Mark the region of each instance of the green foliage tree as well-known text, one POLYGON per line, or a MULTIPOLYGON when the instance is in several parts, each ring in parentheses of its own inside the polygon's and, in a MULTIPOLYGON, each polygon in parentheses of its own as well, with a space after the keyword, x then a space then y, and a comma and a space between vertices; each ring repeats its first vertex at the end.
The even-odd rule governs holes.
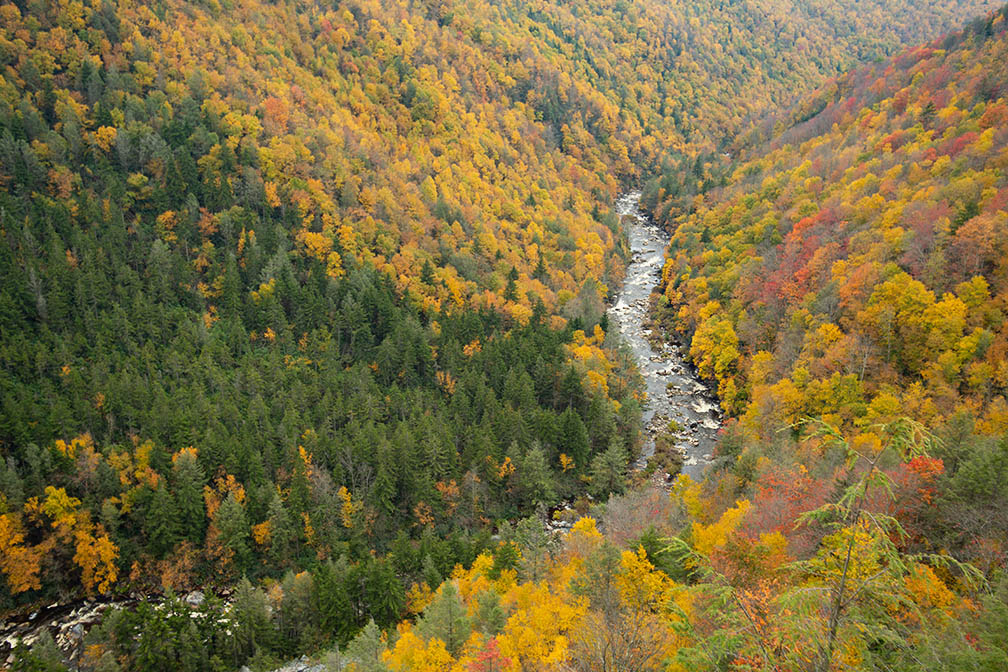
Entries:
POLYGON ((277 633, 273 626, 268 599, 263 591, 253 586, 247 577, 243 577, 236 589, 229 614, 228 645, 232 665, 239 667, 261 650, 269 650, 274 646, 277 633))
POLYGON ((274 493, 269 505, 267 520, 269 524, 269 553, 271 561, 275 567, 281 568, 290 566, 298 537, 298 532, 292 517, 286 508, 279 494, 274 493))
POLYGON ((48 630, 44 629, 30 648, 22 643, 15 647, 13 654, 14 661, 10 669, 19 672, 64 672, 69 669, 64 663, 63 656, 48 630))
POLYGON ((347 646, 345 653, 345 658, 353 663, 362 672, 387 672, 388 668, 383 661, 382 654, 386 649, 386 643, 381 631, 372 618, 347 646))
POLYGON ((477 599, 477 607, 473 624, 474 629, 478 630, 488 637, 492 637, 503 630, 507 617, 498 592, 491 590, 481 592, 477 599))
POLYGON ((195 456, 189 452, 182 452, 176 460, 173 469, 173 489, 177 505, 178 523, 182 536, 194 543, 201 543, 205 531, 206 521, 205 508, 202 491, 205 481, 203 472, 195 456))
MULTIPOLYGON (((801 522, 816 521, 834 532, 824 537, 821 549, 813 559, 796 563, 795 568, 809 577, 813 585, 823 585, 826 594, 815 594, 820 609, 799 608, 794 613, 814 615, 810 621, 803 619, 797 627, 804 637, 814 633, 816 656, 813 664, 816 670, 826 671, 834 668, 839 642, 863 637, 866 627, 888 646, 906 646, 906 641, 893 628, 889 614, 913 603, 913 596, 906 593, 901 579, 911 571, 909 563, 926 557, 911 558, 904 555, 893 540, 906 534, 898 520, 867 505, 877 490, 891 496, 895 484, 879 465, 892 455, 905 462, 927 455, 933 448, 934 437, 918 424, 902 418, 880 429, 887 441, 875 454, 865 454, 845 440, 835 428, 822 424, 817 431, 841 450, 847 463, 857 469, 858 477, 843 489, 837 500, 805 514, 801 522)), ((926 559, 941 566, 955 568, 969 583, 983 580, 972 566, 957 562, 945 555, 931 553, 926 559)), ((785 598, 801 604, 811 593, 801 590, 785 598)))
POLYGON ((196 624, 190 617, 188 609, 178 599, 171 599, 160 610, 144 605, 137 610, 134 619, 139 628, 131 663, 135 668, 160 672, 175 670, 190 672, 209 670, 209 656, 196 624))
POLYGON ((225 548, 232 552, 236 568, 240 570, 246 567, 250 557, 250 549, 248 544, 250 532, 244 507, 232 491, 221 504, 214 521, 220 530, 221 541, 225 548))
POLYGON ((169 493, 163 481, 161 481, 151 497, 148 505, 144 524, 148 547, 159 557, 173 549, 178 540, 178 521, 179 517, 174 498, 169 493))
POLYGON ((441 585, 438 593, 421 615, 417 622, 417 633, 425 639, 436 638, 442 641, 450 654, 456 656, 471 633, 472 625, 462 602, 454 585, 450 580, 441 585))
POLYGON ((555 477, 547 462, 545 451, 536 443, 525 454, 521 459, 517 470, 522 502, 537 507, 547 506, 556 500, 556 491, 553 485, 555 477))
POLYGON ((625 483, 626 453, 621 440, 615 436, 606 451, 598 455, 592 460, 590 472, 591 478, 590 492, 597 497, 603 497, 611 493, 619 493, 623 491, 625 483))
POLYGON ((535 516, 520 520, 515 527, 514 539, 521 553, 520 571, 523 578, 528 581, 537 582, 543 579, 552 555, 557 549, 557 540, 545 527, 539 517, 535 516))

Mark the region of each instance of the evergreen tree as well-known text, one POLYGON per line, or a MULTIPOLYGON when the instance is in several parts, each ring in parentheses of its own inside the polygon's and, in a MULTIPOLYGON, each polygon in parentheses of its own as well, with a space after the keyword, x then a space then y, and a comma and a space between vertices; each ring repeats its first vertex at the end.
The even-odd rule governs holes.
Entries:
POLYGON ((4 459, 0 459, 0 490, 4 495, 8 509, 16 509, 21 507, 24 501, 24 493, 23 484, 15 465, 13 456, 8 456, 4 459))
POLYGON ((473 625, 477 629, 487 637, 495 636, 503 630, 507 619, 507 615, 502 607, 500 596, 496 590, 491 589, 481 592, 477 599, 477 608, 473 625))
POLYGON ((173 549, 178 540, 178 513, 174 499, 165 486, 163 478, 159 483, 148 504, 144 527, 148 547, 152 550, 156 557, 162 557, 173 549))
POLYGON ((242 305, 242 281, 238 269, 236 259, 232 253, 227 260, 221 292, 221 306, 223 310, 223 314, 229 317, 240 317, 240 312, 242 305))
POLYGON ((545 452, 536 442, 521 459, 517 470, 519 485, 521 492, 523 505, 531 507, 547 506, 555 501, 554 475, 548 464, 545 452))
POLYGON ((264 592, 254 587, 247 578, 243 577, 236 588, 229 616, 230 623, 227 630, 230 634, 228 638, 229 653, 234 667, 240 666, 262 649, 269 649, 273 644, 276 634, 272 624, 268 599, 264 592))
POLYGON ((579 414, 569 407, 560 415, 560 434, 557 447, 560 452, 565 454, 574 461, 575 469, 581 472, 586 471, 588 466, 589 444, 588 432, 579 414))
POLYGON ((433 267, 430 262, 430 260, 425 260, 421 270, 420 281, 424 284, 430 286, 434 283, 434 272, 433 267))
POLYGON ((30 648, 22 643, 18 643, 13 652, 14 661, 11 668, 12 672, 67 672, 68 668, 64 665, 62 653, 56 645, 48 629, 43 629, 38 638, 30 648))
POLYGON ((314 578, 311 572, 295 573, 289 570, 281 583, 282 600, 277 615, 277 624, 288 656, 298 652, 316 648, 320 634, 318 630, 319 614, 317 607, 314 578))
POLYGON ((352 572, 361 588, 357 610, 359 614, 369 614, 378 622, 389 625, 397 622, 405 605, 405 592, 402 584, 387 560, 368 558, 360 562, 352 572))
POLYGON ((311 504, 311 488, 308 480, 306 464, 296 452, 292 459, 293 465, 293 471, 287 503, 292 513, 296 516, 300 516, 309 511, 311 504))
POLYGON ((216 525, 220 531, 222 545, 233 552, 235 566, 240 571, 247 566, 250 555, 248 543, 250 532, 244 508, 232 491, 221 504, 215 518, 216 525))
POLYGON ((443 583, 437 595, 424 611, 417 623, 417 633, 426 639, 436 638, 444 642, 448 652, 455 656, 470 635, 472 627, 465 608, 452 581, 443 583))
POLYGON ((542 580, 550 557, 557 544, 553 536, 548 532, 540 519, 536 515, 519 521, 515 529, 515 540, 521 552, 521 572, 525 580, 536 582, 542 580))
POLYGON ((106 651, 102 653, 94 667, 94 672, 121 672, 122 668, 112 651, 106 651))
POLYGON ((604 497, 611 493, 622 493, 625 486, 625 472, 627 464, 626 452, 618 436, 612 440, 608 449, 603 453, 596 455, 591 464, 591 479, 590 492, 597 497, 604 497))
POLYGON ((540 253, 538 259, 537 265, 534 272, 533 277, 543 282, 548 276, 548 271, 545 265, 542 253, 540 253))
POLYGON ((372 505, 379 511, 390 516, 395 512, 396 480, 396 466, 392 460, 393 451, 386 440, 377 449, 377 472, 369 494, 372 505))
POLYGON ((503 296, 506 301, 517 301, 517 281, 519 277, 517 270, 513 265, 507 276, 507 281, 503 296))
POLYGON ((421 565, 421 572, 423 580, 429 587, 435 587, 441 584, 444 580, 444 576, 433 557, 430 553, 425 553, 422 558, 421 565))
POLYGON ((300 533, 292 517, 285 507, 279 494, 274 492, 269 505, 267 521, 269 521, 269 553, 272 565, 279 569, 285 568, 290 565, 294 545, 300 533))
POLYGON ((349 642, 355 633, 357 627, 355 610, 348 583, 351 579, 350 569, 345 558, 341 557, 337 560, 330 559, 317 567, 314 573, 316 592, 316 609, 319 615, 321 630, 333 633, 341 644, 349 642))
POLYGON ((131 667, 152 672, 203 672, 209 669, 209 657, 189 609, 177 598, 172 597, 158 610, 146 603, 142 603, 133 617, 137 631, 134 656, 131 667))
POLYGON ((345 653, 345 659, 354 663, 359 672, 388 672, 388 668, 384 663, 382 654, 387 649, 382 633, 372 618, 367 624, 347 646, 345 653))
POLYGON ((205 477, 194 453, 184 450, 175 458, 173 467, 174 485, 174 492, 176 499, 179 530, 183 537, 196 544, 202 543, 206 525, 206 516, 203 492, 205 477))

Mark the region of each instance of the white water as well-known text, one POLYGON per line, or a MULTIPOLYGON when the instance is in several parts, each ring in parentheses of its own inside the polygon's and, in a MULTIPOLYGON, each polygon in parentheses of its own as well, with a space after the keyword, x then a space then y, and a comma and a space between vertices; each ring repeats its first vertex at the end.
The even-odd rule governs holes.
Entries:
POLYGON ((647 437, 644 449, 645 459, 654 453, 654 433, 663 429, 669 420, 676 420, 682 428, 677 446, 685 456, 683 471, 696 479, 709 461, 716 434, 721 425, 721 415, 716 401, 712 399, 705 385, 697 379, 679 347, 674 344, 665 344, 658 350, 653 349, 647 339, 651 331, 645 328, 650 294, 660 280, 668 238, 664 231, 652 223, 638 208, 641 193, 635 191, 624 195, 616 202, 616 211, 621 217, 628 234, 632 255, 623 286, 609 310, 610 321, 617 325, 620 333, 633 352, 646 385, 648 400, 643 414, 647 437))

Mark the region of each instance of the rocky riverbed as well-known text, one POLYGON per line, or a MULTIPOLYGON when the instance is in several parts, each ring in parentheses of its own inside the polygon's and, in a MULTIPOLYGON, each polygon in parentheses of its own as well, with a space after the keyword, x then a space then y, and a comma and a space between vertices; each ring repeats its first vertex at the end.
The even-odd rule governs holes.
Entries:
POLYGON ((708 462, 722 418, 719 406, 705 383, 697 378, 680 346, 673 343, 664 343, 653 347, 651 343, 652 332, 648 327, 648 310, 651 293, 660 280, 668 236, 638 209, 641 192, 634 191, 624 195, 617 201, 616 208, 628 233, 632 256, 623 285, 609 311, 610 321, 618 326, 619 332, 632 350, 645 383, 648 398, 643 417, 647 434, 642 461, 652 455, 655 447, 654 437, 666 429, 671 419, 682 428, 677 434, 676 448, 684 458, 683 472, 697 479, 708 462))

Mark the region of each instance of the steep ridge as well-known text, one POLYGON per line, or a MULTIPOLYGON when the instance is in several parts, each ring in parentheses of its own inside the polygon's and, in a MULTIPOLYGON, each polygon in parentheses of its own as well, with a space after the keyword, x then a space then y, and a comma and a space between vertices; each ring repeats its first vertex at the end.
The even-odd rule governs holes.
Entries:
POLYGON ((717 380, 724 407, 743 418, 746 431, 772 431, 805 415, 825 415, 845 426, 885 419, 898 407, 935 427, 968 412, 989 435, 1005 432, 1008 336, 1003 314, 1008 290, 1005 248, 1008 204, 1006 74, 1005 10, 967 30, 835 80, 789 115, 772 118, 756 132, 771 136, 745 153, 726 176, 727 186, 707 191, 687 214, 656 205, 656 218, 674 231, 663 276, 667 318, 690 339, 692 357, 705 375, 717 380))
MULTIPOLYGON (((738 142, 736 162, 704 166, 711 181, 725 183, 695 196, 686 211, 679 209, 690 184, 651 184, 655 217, 673 232, 663 276, 662 321, 683 338, 699 371, 717 384, 723 407, 731 416, 704 488, 708 510, 699 520, 732 515, 739 540, 783 533, 790 556, 819 558, 837 538, 815 532, 832 511, 859 518, 835 498, 857 482, 862 504, 883 517, 865 525, 865 534, 893 533, 897 553, 922 552, 940 590, 973 591, 970 570, 940 567, 961 560, 972 562, 994 585, 993 614, 1004 611, 1004 541, 1008 536, 1005 490, 998 484, 1008 470, 1008 123, 1008 7, 947 36, 836 79, 789 111, 769 118, 738 142), (802 514, 823 505, 811 519, 802 514)), ((964 633, 939 618, 931 653, 944 662, 964 633)), ((988 634, 975 655, 1004 660, 1004 647, 988 634)), ((904 665, 916 652, 885 651, 904 665)), ((987 631, 969 618, 967 627, 987 631)))

